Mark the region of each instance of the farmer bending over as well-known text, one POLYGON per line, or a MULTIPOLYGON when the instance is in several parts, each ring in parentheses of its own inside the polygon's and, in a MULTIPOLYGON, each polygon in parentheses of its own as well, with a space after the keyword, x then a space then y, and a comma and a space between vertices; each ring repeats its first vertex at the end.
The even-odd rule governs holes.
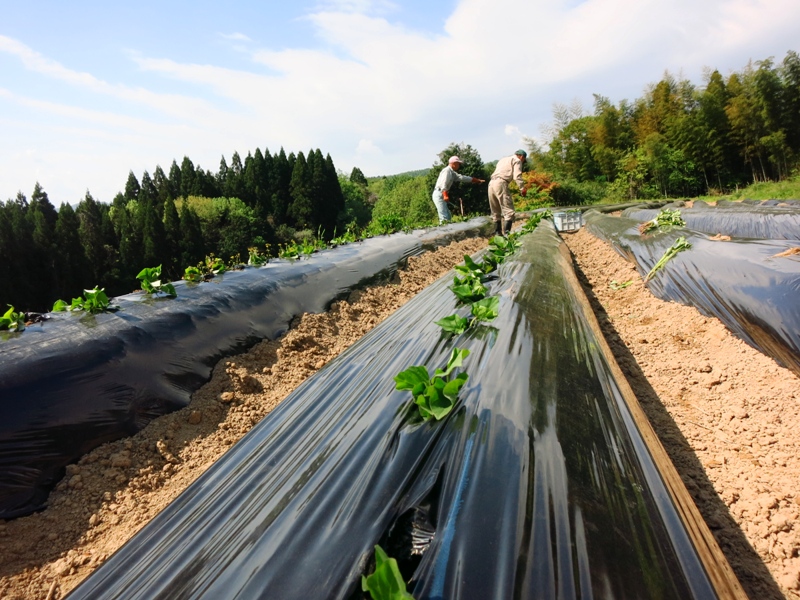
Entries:
POLYGON ((522 196, 526 196, 527 188, 522 177, 522 171, 527 155, 525 151, 521 149, 516 151, 514 155, 500 159, 491 177, 488 189, 489 202, 492 218, 495 224, 495 235, 504 235, 509 233, 513 224, 515 213, 513 202, 509 189, 509 184, 512 180, 517 182, 522 196))
POLYGON ((461 175, 457 172, 460 168, 463 162, 458 156, 452 156, 449 160, 448 165, 442 169, 437 180, 432 194, 432 198, 437 210, 440 224, 447 222, 451 219, 451 214, 447 204, 449 201, 449 191, 451 187, 456 181, 460 182, 477 184, 484 183, 484 180, 469 176, 461 175))

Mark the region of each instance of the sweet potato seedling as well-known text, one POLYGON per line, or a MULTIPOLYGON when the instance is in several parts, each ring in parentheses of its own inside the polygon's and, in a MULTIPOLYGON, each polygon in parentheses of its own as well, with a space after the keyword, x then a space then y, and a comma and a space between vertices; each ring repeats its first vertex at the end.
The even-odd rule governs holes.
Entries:
POLYGON ((469 304, 478 301, 485 297, 487 289, 481 282, 479 278, 470 276, 462 278, 454 276, 454 285, 450 288, 460 301, 465 304, 469 304))
POLYGON ((664 208, 660 211, 655 218, 639 225, 638 229, 641 235, 656 229, 666 231, 674 227, 681 227, 685 226, 685 222, 681 216, 680 210, 673 210, 664 208))
POLYGON ((471 304, 470 307, 472 318, 462 317, 456 314, 445 317, 434 323, 438 325, 446 332, 457 334, 464 333, 467 329, 479 322, 488 322, 494 320, 498 315, 499 300, 496 296, 484 298, 471 304))
POLYGON ((143 268, 137 276, 143 291, 149 294, 153 294, 162 293, 170 297, 176 297, 177 293, 172 283, 161 283, 161 273, 162 265, 157 266, 159 267, 143 268))
POLYGON ((427 421, 431 419, 441 420, 451 412, 454 406, 461 388, 468 379, 468 373, 462 372, 450 380, 450 375, 453 370, 461 366, 464 358, 469 355, 469 350, 453 348, 445 370, 437 368, 432 378, 424 366, 411 366, 394 377, 397 390, 407 390, 411 392, 422 418, 427 421))
POLYGON ((644 280, 645 283, 649 281, 666 263, 680 252, 691 248, 693 246, 681 235, 664 254, 654 266, 647 275, 644 280))
POLYGON ((25 329, 25 318, 24 313, 15 312, 14 306, 8 305, 8 309, 0 318, 0 330, 5 330, 21 332, 25 329))
POLYGON ((413 596, 406 591, 406 584, 401 575, 397 562, 394 558, 390 558, 380 546, 376 544, 375 551, 376 568, 374 572, 367 576, 362 576, 362 591, 369 592, 372 600, 414 600, 413 596))
POLYGON ((111 305, 108 297, 105 293, 103 288, 96 287, 92 289, 85 289, 82 297, 73 298, 71 303, 69 304, 62 300, 58 300, 53 304, 52 312, 62 312, 67 311, 71 312, 84 311, 92 314, 96 314, 102 312, 110 312, 118 310, 118 307, 111 305))

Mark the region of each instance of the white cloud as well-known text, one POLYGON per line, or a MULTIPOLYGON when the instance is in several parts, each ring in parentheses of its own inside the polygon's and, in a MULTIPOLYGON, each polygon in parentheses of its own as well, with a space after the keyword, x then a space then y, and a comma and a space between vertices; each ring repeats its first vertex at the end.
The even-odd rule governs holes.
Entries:
MULTIPOLYGON (((742 69, 748 58, 781 57, 796 44, 792 26, 800 21, 800 4, 794 0, 602 0, 567 2, 503 0, 459 0, 440 32, 416 31, 391 20, 399 9, 394 3, 374 0, 325 0, 303 20, 313 30, 308 42, 277 51, 242 33, 246 24, 220 37, 235 43, 243 61, 234 67, 179 60, 169 55, 154 55, 146 46, 126 55, 138 69, 137 85, 108 81, 92 73, 75 70, 11 37, 0 36, 0 53, 17 58, 28 74, 67 85, 76 94, 67 98, 40 95, 0 74, 0 107, 21 111, 23 126, 3 126, 3 132, 18 135, 20 141, 4 138, 5 146, 35 149, 40 169, 64 162, 56 172, 66 173, 82 188, 103 188, 98 195, 106 200, 122 186, 129 169, 137 173, 185 155, 214 170, 221 154, 245 153, 256 147, 297 151, 317 147, 330 154, 339 168, 357 166, 371 176, 430 166, 439 151, 452 141, 472 144, 488 162, 508 153, 524 138, 523 131, 537 131, 550 118, 552 103, 566 104, 575 99, 591 105, 593 92, 608 96, 612 102, 641 95, 646 84, 659 80, 665 69, 685 71, 697 78, 705 65, 724 72, 742 69), (68 154, 50 150, 69 146, 61 137, 69 132, 84 137, 81 159, 103 165, 102 172, 77 163, 68 154), (35 131, 36 147, 27 143, 25 129, 35 131), (112 140, 122 140, 128 147, 114 149, 112 140), (95 158, 89 140, 99 140, 95 158), (128 161, 112 169, 113 160, 128 161)), ((0 148, 0 182, 30 177, 22 157, 7 165, 0 148)), ((77 184, 52 179, 52 187, 77 184)))
POLYGON ((248 42, 252 42, 253 40, 245 34, 236 32, 231 34, 219 34, 223 39, 231 41, 248 42))
POLYGON ((371 140, 363 139, 358 141, 356 149, 356 155, 360 157, 374 156, 383 154, 382 150, 371 140))
POLYGON ((398 8, 395 3, 387 0, 323 0, 317 6, 314 12, 339 12, 363 14, 385 14, 395 12, 398 8))

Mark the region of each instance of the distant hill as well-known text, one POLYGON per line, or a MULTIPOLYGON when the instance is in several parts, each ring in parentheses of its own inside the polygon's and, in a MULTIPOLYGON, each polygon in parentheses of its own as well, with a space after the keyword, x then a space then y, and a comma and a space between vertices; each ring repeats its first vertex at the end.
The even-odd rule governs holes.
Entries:
POLYGON ((367 181, 373 181, 385 178, 405 176, 410 178, 416 177, 427 174, 430 169, 422 169, 404 172, 395 174, 378 176, 372 177, 367 177, 367 181))

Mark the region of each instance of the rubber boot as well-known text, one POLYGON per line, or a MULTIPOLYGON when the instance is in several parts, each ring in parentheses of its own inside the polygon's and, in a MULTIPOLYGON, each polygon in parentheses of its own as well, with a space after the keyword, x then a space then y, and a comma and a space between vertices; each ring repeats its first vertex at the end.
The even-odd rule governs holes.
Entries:
POLYGON ((504 235, 508 235, 511 231, 513 224, 513 220, 506 220, 504 223, 504 235))
POLYGON ((496 236, 502 236, 503 234, 502 226, 502 222, 498 220, 498 221, 495 222, 495 230, 493 235, 496 236))

